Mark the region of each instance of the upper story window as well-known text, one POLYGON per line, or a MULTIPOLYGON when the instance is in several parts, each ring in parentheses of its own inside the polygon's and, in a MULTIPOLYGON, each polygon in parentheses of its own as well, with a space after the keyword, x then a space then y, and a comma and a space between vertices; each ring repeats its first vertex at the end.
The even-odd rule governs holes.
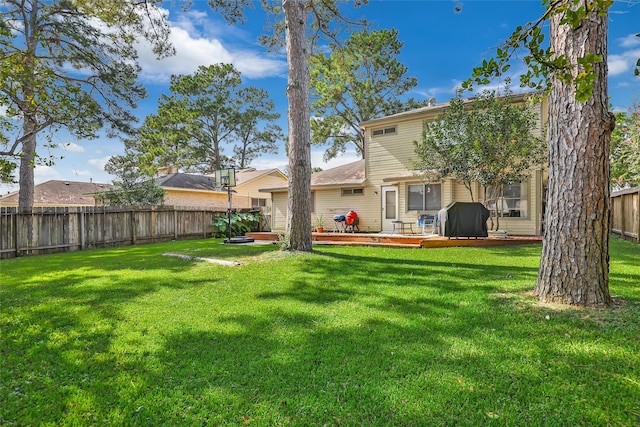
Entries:
POLYGON ((374 129, 372 132, 372 136, 381 136, 385 135, 396 134, 397 128, 396 130, 396 126, 390 126, 390 127, 374 129))
POLYGON ((408 211, 438 210, 442 208, 441 195, 441 183, 432 183, 430 184, 424 184, 408 185, 408 211))
POLYGON ((342 196, 362 195, 364 195, 364 189, 362 188, 344 188, 346 189, 342 189, 342 196))

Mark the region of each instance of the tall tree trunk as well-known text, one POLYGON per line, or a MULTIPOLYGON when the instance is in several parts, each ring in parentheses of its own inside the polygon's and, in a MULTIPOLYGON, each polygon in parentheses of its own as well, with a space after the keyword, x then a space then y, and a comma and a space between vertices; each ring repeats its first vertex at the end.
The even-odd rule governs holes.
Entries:
POLYGON ((25 116, 23 127, 25 138, 22 143, 22 150, 20 162, 19 177, 19 186, 18 209, 20 213, 31 213, 34 201, 34 176, 36 145, 36 135, 34 131, 36 125, 30 117, 25 116))
POLYGON ((288 63, 288 81, 287 92, 288 102, 289 154, 288 170, 289 174, 288 210, 286 230, 289 240, 288 249, 302 251, 312 251, 311 218, 311 192, 310 188, 311 170, 310 141, 311 143, 308 54, 306 42, 306 25, 308 12, 305 6, 306 0, 283 0, 286 30, 286 47, 288 63))
POLYGON ((34 198, 34 174, 37 142, 36 135, 36 130, 38 126, 37 117, 34 107, 35 103, 34 86, 37 80, 35 70, 35 53, 37 49, 37 40, 35 35, 39 10, 39 1, 34 1, 30 7, 28 25, 25 21, 26 44, 28 49, 24 59, 24 65, 27 75, 22 85, 23 97, 21 108, 23 112, 23 139, 22 143, 19 178, 18 212, 23 213, 32 213, 34 198))
POLYGON ((609 254, 609 159, 610 137, 614 122, 607 109, 607 15, 601 16, 596 12, 591 12, 578 28, 560 24, 561 16, 557 15, 552 18, 550 27, 551 45, 554 52, 565 55, 573 64, 588 52, 602 55, 603 60, 594 70, 597 75, 592 96, 585 104, 576 100, 574 86, 554 77, 550 101, 548 141, 549 157, 549 183, 543 246, 539 274, 535 291, 541 301, 588 306, 608 306, 611 301, 608 284, 609 254))

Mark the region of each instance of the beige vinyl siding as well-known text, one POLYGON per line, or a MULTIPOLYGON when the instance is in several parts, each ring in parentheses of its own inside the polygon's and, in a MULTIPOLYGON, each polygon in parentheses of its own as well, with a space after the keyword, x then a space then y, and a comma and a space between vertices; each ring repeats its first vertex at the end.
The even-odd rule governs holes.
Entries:
MULTIPOLYGON (((267 207, 271 206, 271 201, 268 193, 258 191, 263 188, 273 188, 279 186, 282 182, 286 182, 286 178, 275 172, 270 173, 272 174, 265 175, 240 185, 235 188, 236 193, 233 194, 241 196, 249 199, 249 203, 251 202, 251 198, 263 199, 267 199, 267 207)), ((251 207, 250 203, 248 207, 251 207)))
POLYGON ((528 212, 526 218, 500 218, 500 229, 505 230, 512 235, 537 235, 541 234, 540 225, 541 224, 542 192, 541 186, 542 180, 541 178, 542 170, 533 170, 528 180, 527 199, 528 212))
MULTIPOLYGON (((374 193, 378 191, 370 186, 364 186, 364 195, 356 195, 342 196, 342 188, 322 189, 318 189, 314 190, 315 196, 315 211, 312 218, 315 226, 315 218, 321 214, 324 219, 324 224, 325 230, 333 230, 335 224, 333 220, 334 215, 345 215, 352 210, 358 214, 359 220, 359 228, 361 232, 377 232, 381 230, 380 219, 380 195, 374 193)), ((348 188, 353 188, 358 186, 351 186, 348 188)))
POLYGON ((286 220, 288 204, 288 192, 273 192, 271 197, 272 205, 272 231, 286 231, 286 220))
POLYGON ((396 176, 404 171, 413 170, 413 162, 416 158, 413 140, 420 140, 422 133, 422 120, 415 120, 413 121, 407 121, 396 124, 396 133, 389 135, 371 137, 371 131, 368 132, 368 138, 366 170, 367 179, 371 184, 378 187, 383 184, 383 179, 392 176, 396 176))
MULTIPOLYGON (((165 188, 164 205, 174 206, 203 207, 219 209, 226 211, 228 203, 228 198, 227 194, 219 192, 191 190, 165 188)), ((233 194, 232 199, 232 204, 233 208, 249 208, 251 200, 246 197, 233 194)))

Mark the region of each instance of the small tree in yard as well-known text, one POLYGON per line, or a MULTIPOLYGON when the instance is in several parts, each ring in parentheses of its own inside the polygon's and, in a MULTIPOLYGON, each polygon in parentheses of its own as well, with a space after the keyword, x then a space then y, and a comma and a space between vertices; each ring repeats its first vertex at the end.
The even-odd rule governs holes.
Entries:
POLYGON ((616 120, 617 124, 612 134, 610 159, 611 167, 611 182, 612 188, 617 189, 640 186, 640 105, 634 105, 629 109, 628 113, 622 112, 616 113, 616 120))
POLYGON ((163 204, 165 190, 156 183, 150 175, 145 174, 144 170, 140 169, 137 165, 136 159, 130 156, 113 156, 105 167, 106 171, 119 177, 119 180, 114 181, 115 189, 98 195, 104 202, 114 206, 155 206, 163 204))
POLYGON ((448 177, 462 182, 469 192, 472 200, 476 200, 472 188, 472 183, 479 180, 477 167, 480 161, 471 149, 473 145, 468 137, 468 132, 470 116, 466 110, 464 100, 460 98, 451 99, 449 108, 435 121, 431 122, 425 121, 423 125, 423 138, 421 142, 414 141, 417 156, 418 160, 415 165, 416 169, 429 171, 433 179, 438 180, 448 177))
POLYGON ((530 109, 528 103, 514 104, 510 95, 498 97, 493 93, 486 93, 476 99, 468 109, 462 99, 454 99, 438 121, 426 123, 422 143, 415 143, 419 169, 434 169, 439 177, 448 177, 460 180, 470 192, 473 201, 472 182, 476 181, 483 185, 487 191, 484 200, 490 206, 494 206, 495 229, 499 229, 499 219, 502 213, 499 208, 503 199, 503 190, 506 185, 522 181, 534 165, 542 163, 544 159, 545 147, 541 138, 536 137, 533 133, 537 125, 537 117, 530 109))

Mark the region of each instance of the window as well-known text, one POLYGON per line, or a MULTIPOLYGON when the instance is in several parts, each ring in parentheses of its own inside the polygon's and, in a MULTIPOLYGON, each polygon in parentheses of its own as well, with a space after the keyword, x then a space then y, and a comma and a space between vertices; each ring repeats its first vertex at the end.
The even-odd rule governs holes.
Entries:
POLYGON ((342 196, 362 195, 364 195, 364 189, 362 188, 351 188, 349 189, 342 189, 342 196))
POLYGON ((372 131, 372 135, 375 136, 381 136, 385 135, 394 134, 396 133, 396 126, 391 126, 391 127, 375 129, 372 131))
POLYGON ((408 211, 437 210, 441 209, 441 183, 432 183, 430 184, 424 184, 408 185, 408 211))
POLYGON ((261 198, 252 198, 251 200, 251 204, 252 208, 266 207, 267 203, 267 199, 261 198))
MULTIPOLYGON (((503 200, 498 202, 498 213, 505 217, 512 217, 527 218, 528 216, 527 202, 528 198, 528 186, 526 181, 522 182, 506 185, 503 192, 503 200)), ((487 207, 491 210, 491 215, 495 217, 495 211, 496 201, 490 199, 487 207)), ((491 197, 493 191, 492 187, 487 187, 487 197, 491 197)))

